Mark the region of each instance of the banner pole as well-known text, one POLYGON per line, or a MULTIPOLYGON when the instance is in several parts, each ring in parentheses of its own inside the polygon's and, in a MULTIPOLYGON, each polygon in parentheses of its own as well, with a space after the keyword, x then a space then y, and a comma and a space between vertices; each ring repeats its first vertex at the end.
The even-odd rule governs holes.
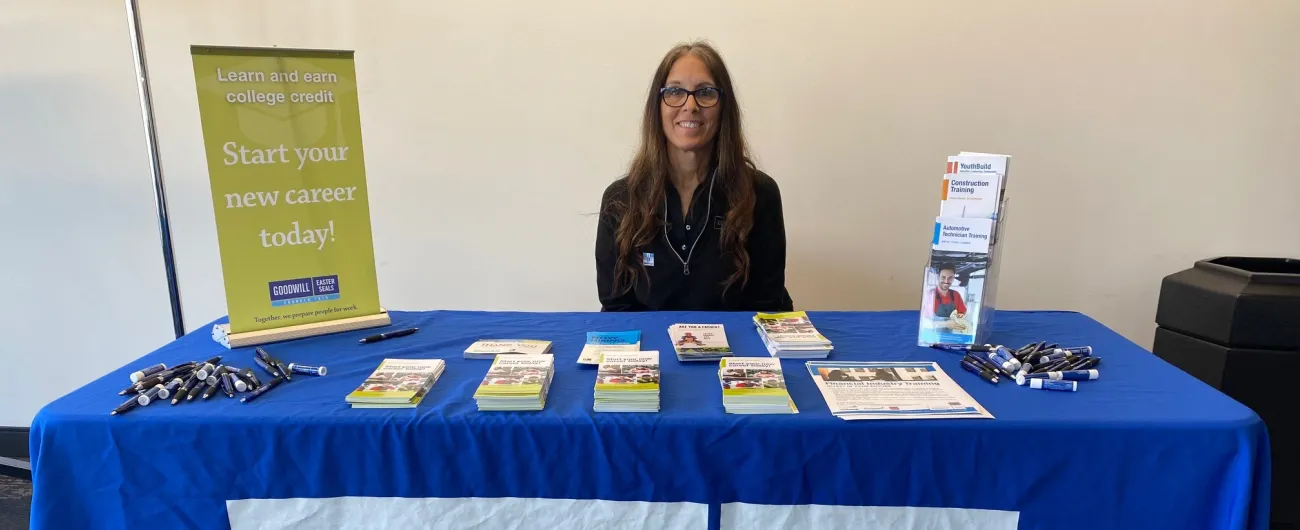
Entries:
POLYGON ((167 281, 174 332, 177 339, 185 334, 173 250, 166 195, 157 138, 145 49, 137 0, 125 0, 132 43, 146 144, 154 187, 154 192, 164 264, 167 281))

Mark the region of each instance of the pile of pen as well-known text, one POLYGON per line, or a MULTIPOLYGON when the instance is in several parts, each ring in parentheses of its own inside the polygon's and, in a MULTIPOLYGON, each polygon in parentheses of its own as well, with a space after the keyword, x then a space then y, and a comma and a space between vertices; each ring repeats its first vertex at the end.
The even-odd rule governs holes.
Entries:
POLYGON ((1093 357, 1091 346, 1063 347, 1043 341, 1026 345, 1016 350, 994 345, 934 344, 933 348, 956 353, 966 353, 961 362, 964 369, 993 384, 997 384, 1003 376, 1015 381, 1017 385, 1034 389, 1077 392, 1079 381, 1098 380, 1099 372, 1096 368, 1101 362, 1100 357, 1093 357))
POLYGON ((132 396, 112 411, 109 415, 120 415, 136 408, 148 406, 156 402, 170 399, 173 406, 196 400, 207 400, 221 391, 228 398, 247 392, 239 401, 245 403, 253 401, 285 381, 292 380, 292 373, 320 376, 326 375, 326 368, 300 365, 292 363, 287 364, 271 355, 261 348, 256 348, 253 362, 272 378, 265 382, 261 381, 251 368, 240 368, 222 363, 222 356, 215 356, 203 362, 189 361, 169 368, 163 363, 156 364, 130 374, 131 385, 118 394, 132 396))

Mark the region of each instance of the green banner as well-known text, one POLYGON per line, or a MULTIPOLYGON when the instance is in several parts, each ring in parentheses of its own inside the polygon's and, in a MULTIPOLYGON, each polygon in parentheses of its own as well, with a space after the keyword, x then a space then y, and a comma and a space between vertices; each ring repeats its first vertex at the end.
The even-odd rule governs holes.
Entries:
POLYGON ((192 57, 232 334, 380 313, 368 204, 354 63, 351 52, 205 47, 192 47, 192 57))

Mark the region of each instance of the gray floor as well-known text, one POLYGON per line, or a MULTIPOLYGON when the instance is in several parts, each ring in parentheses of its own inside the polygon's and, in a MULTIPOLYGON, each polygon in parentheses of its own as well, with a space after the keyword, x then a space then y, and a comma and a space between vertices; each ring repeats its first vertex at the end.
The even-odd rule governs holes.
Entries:
POLYGON ((23 480, 0 476, 0 530, 25 529, 29 527, 29 517, 31 506, 32 491, 30 482, 23 480))

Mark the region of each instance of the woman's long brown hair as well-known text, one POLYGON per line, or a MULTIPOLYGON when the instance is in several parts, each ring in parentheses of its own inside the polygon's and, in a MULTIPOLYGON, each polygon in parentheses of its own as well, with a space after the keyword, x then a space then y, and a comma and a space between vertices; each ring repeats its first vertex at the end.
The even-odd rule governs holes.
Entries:
POLYGON ((723 282, 724 292, 738 282, 744 287, 748 279, 750 258, 745 246, 753 224, 755 169, 749 157, 741 126, 741 113, 729 73, 719 53, 707 43, 693 42, 675 46, 664 57, 654 75, 647 94, 642 122, 640 146, 630 166, 626 179, 626 202, 612 201, 610 207, 621 219, 615 233, 618 261, 615 266, 614 291, 619 294, 635 286, 641 265, 638 249, 645 248, 658 235, 660 210, 665 198, 665 187, 671 170, 660 108, 660 88, 664 87, 671 68, 678 59, 687 54, 694 55, 705 64, 721 92, 720 126, 713 141, 712 163, 715 168, 716 184, 724 191, 729 208, 720 234, 720 245, 723 255, 731 258, 736 271, 723 282))

